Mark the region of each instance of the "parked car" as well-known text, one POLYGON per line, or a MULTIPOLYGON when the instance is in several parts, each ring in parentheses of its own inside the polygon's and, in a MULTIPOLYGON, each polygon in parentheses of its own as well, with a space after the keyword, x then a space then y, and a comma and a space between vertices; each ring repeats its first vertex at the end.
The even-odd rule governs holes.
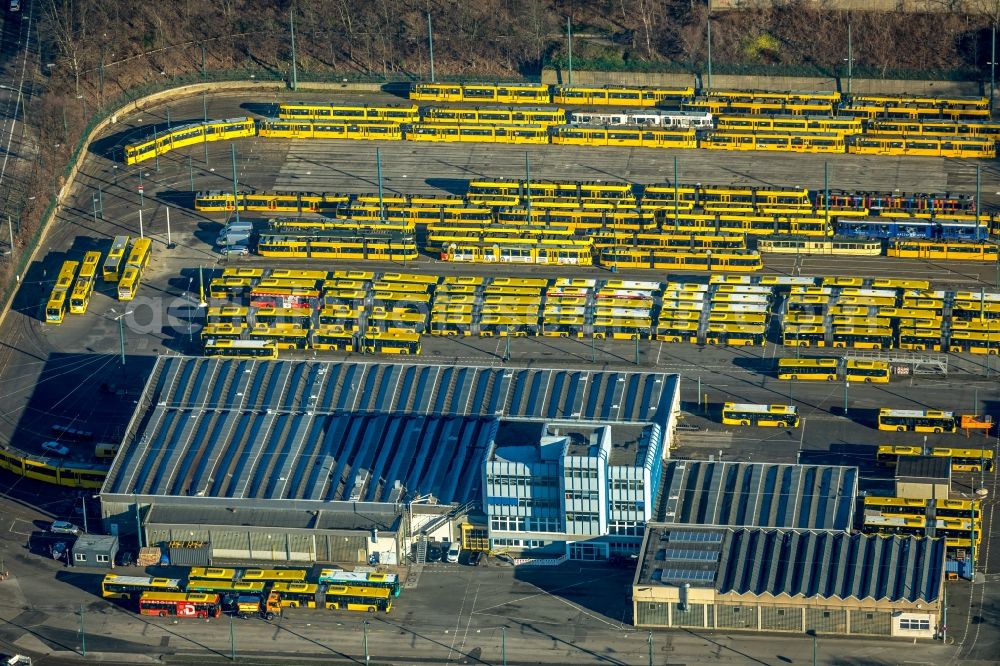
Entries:
POLYGON ((49 532, 56 534, 63 534, 78 535, 81 531, 79 527, 67 521, 57 520, 50 525, 49 532))
POLYGON ((457 542, 452 542, 448 548, 446 555, 446 561, 450 563, 458 563, 461 552, 461 545, 457 542))
POLYGON ((483 559, 483 552, 479 551, 470 551, 468 558, 468 564, 471 566, 478 566, 482 563, 483 559))
POLYGON ((118 556, 117 558, 119 566, 128 567, 134 565, 134 558, 133 554, 129 551, 118 552, 118 556))
POLYGON ((16 12, 20 11, 20 0, 10 0, 9 8, 11 12, 16 12))
POLYGON ((219 253, 225 256, 244 256, 248 255, 249 251, 248 247, 245 245, 228 245, 219 249, 219 253))
POLYGON ((67 456, 70 452, 69 448, 55 441, 49 441, 43 443, 41 447, 43 450, 60 456, 67 456))
POLYGON ((428 544, 426 552, 426 561, 430 562, 441 561, 444 552, 440 546, 436 544, 428 544))

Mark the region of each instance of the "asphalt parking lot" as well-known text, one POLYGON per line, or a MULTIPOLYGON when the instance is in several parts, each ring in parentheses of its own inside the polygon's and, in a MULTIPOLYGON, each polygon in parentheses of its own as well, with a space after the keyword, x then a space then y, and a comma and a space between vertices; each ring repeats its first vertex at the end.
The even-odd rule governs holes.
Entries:
MULTIPOLYGON (((86 426, 98 441, 115 441, 124 431, 156 355, 198 352, 200 276, 226 265, 305 267, 308 262, 220 258, 209 246, 222 222, 187 207, 191 190, 231 188, 230 145, 191 148, 136 168, 111 162, 94 150, 37 259, 24 276, 12 310, 0 327, 0 377, 6 390, 0 408, 0 441, 34 452, 52 436, 51 425, 86 426), (143 233, 153 239, 153 257, 137 301, 121 304, 105 286, 94 296, 88 313, 54 327, 41 324, 41 309, 62 260, 105 245, 114 234, 139 234, 138 173, 144 174, 143 233), (166 214, 169 206, 171 228, 168 248, 166 214), (96 195, 104 212, 94 215, 96 195)), ((639 367, 679 373, 685 417, 674 456, 781 462, 817 462, 860 466, 863 491, 885 489, 887 474, 872 464, 873 447, 886 443, 924 443, 923 435, 881 433, 873 425, 879 406, 975 411, 1000 417, 997 360, 949 354, 949 375, 900 378, 887 385, 780 381, 760 371, 786 352, 773 346, 733 349, 642 342, 639 348, 639 367), (793 430, 730 428, 718 423, 718 407, 725 401, 797 404, 804 423, 793 430)), ((630 628, 629 571, 572 562, 554 569, 432 564, 410 572, 414 579, 389 615, 367 618, 371 663, 502 663, 546 663, 645 664, 650 646, 648 635, 630 628)), ((8 524, 0 522, 0 550, 14 578, 0 583, 0 643, 67 656, 87 651, 110 663, 123 653, 188 662, 225 661, 233 654, 261 659, 270 654, 335 663, 364 663, 364 619, 354 614, 296 610, 272 625, 256 620, 235 622, 231 639, 228 619, 180 625, 129 613, 95 595, 98 573, 67 569, 30 544, 48 518, 80 519, 73 512, 78 496, 54 498, 51 489, 3 475, 0 484, 8 524)), ((521 176, 527 151, 534 178, 664 181, 663 154, 645 150, 554 150, 544 147, 386 144, 380 146, 386 191, 452 192, 472 176, 521 176)), ((956 160, 697 153, 681 150, 682 180, 818 187, 827 162, 835 185, 841 189, 971 190, 975 167, 956 160)), ((998 558, 991 534, 982 551, 986 583, 948 585, 952 644, 921 645, 820 639, 819 664, 993 663, 997 654, 998 558)), ((290 142, 275 144, 250 139, 236 142, 239 181, 260 189, 365 192, 377 190, 372 145, 290 142)), ((810 663, 811 644, 789 638, 654 632, 655 663, 810 663)), ((841 274, 930 278, 944 288, 993 288, 996 267, 885 260, 778 257, 768 261, 768 272, 808 275, 841 274)), ((510 364, 599 369, 635 367, 635 347, 631 342, 519 337, 510 341, 510 364)), ((507 349, 502 338, 435 339, 427 335, 419 362, 501 365, 507 349)), ((122 119, 101 146, 116 146, 166 116, 164 106, 122 119)), ((368 270, 479 273, 481 269, 441 265, 426 258, 406 264, 365 265, 368 270)), ((498 274, 610 276, 603 270, 490 267, 498 274)), ((224 96, 210 100, 210 117, 237 116, 246 97, 224 96)), ((929 445, 996 445, 996 441, 955 434, 927 436, 929 445)), ((199 98, 170 105, 173 119, 201 117, 199 98)), ((995 199, 1000 181, 990 168, 983 172, 985 200, 995 199)), ((956 492, 970 495, 983 481, 968 475, 955 478, 956 492)), ((991 475, 984 519, 992 525, 997 477, 991 475)), ((90 460, 93 442, 73 445, 72 459, 90 460)), ((619 278, 668 280, 676 276, 621 272, 619 278)))

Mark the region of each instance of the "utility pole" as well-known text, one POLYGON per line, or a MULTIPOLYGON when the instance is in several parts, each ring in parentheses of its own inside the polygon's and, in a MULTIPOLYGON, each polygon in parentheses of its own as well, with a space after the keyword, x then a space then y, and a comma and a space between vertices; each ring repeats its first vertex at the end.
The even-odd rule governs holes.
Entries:
POLYGON ((86 646, 86 640, 84 620, 84 606, 85 605, 81 604, 80 609, 80 624, 81 646, 81 655, 85 658, 87 653, 86 646))
POLYGON ((676 154, 673 159, 673 165, 674 195, 675 199, 674 208, 675 215, 674 222, 674 233, 678 232, 679 218, 679 200, 678 165, 678 160, 676 154))
POLYGON ((297 89, 297 75, 295 34, 294 19, 294 6, 292 6, 289 11, 290 17, 290 29, 292 69, 291 70, 292 75, 291 82, 291 88, 293 91, 297 89))
POLYGON ((527 150, 525 153, 525 196, 527 200, 527 210, 528 218, 527 222, 530 226, 532 222, 532 205, 529 155, 527 150))
POLYGON ((848 391, 850 385, 848 381, 845 381, 844 388, 844 408, 843 413, 846 418, 848 415, 848 391))
MULTIPOLYGON (((206 125, 208 121, 207 115, 207 91, 203 93, 203 121, 206 125)), ((203 141, 204 151, 204 161, 207 168, 208 162, 208 148, 207 141, 203 141)), ((203 47, 203 73, 204 71, 204 45, 203 47)))
POLYGON ((993 90, 996 83, 997 49, 997 25, 995 21, 991 30, 990 45, 990 111, 993 111, 993 90))
POLYGON ((571 17, 567 16, 567 29, 568 51, 568 85, 573 85, 573 68, 572 45, 572 38, 571 17))
POLYGON ((370 663, 370 658, 368 646, 368 627, 369 623, 367 619, 363 623, 363 629, 364 633, 363 636, 364 658, 366 666, 370 663))
POLYGON ((653 635, 651 629, 648 633, 647 641, 648 645, 648 665, 653 666, 653 635))
POLYGON ((376 146, 376 157, 377 179, 378 189, 379 205, 380 221, 384 221, 385 217, 383 186, 381 170, 380 149, 376 146))
POLYGON ((847 93, 851 95, 852 89, 853 65, 852 29, 852 26, 850 22, 848 24, 848 78, 847 93))
POLYGON ((506 654, 505 639, 505 634, 506 626, 501 626, 501 646, 502 666, 507 666, 506 654))
POLYGON ((170 216, 170 208, 168 205, 166 208, 166 222, 167 244, 168 248, 174 247, 171 241, 170 216))
POLYGON ((231 612, 229 615, 230 622, 229 625, 230 630, 231 650, 231 660, 235 661, 237 656, 236 651, 235 635, 233 619, 233 615, 231 612))
POLYGON ((430 12, 428 10, 427 15, 429 50, 430 76, 430 82, 434 84, 435 80, 434 53, 433 48, 433 37, 432 20, 430 12))
POLYGON ((233 183, 234 205, 234 218, 237 225, 240 221, 239 214, 239 206, 237 173, 235 144, 231 144, 233 183))
POLYGON ((708 59, 707 64, 707 87, 706 92, 710 94, 712 86, 712 49, 711 26, 710 15, 707 19, 707 55, 708 59))

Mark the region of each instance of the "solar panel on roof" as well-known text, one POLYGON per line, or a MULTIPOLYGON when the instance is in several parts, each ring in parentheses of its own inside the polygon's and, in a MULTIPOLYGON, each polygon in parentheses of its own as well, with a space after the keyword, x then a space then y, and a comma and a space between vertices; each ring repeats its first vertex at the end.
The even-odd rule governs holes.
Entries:
POLYGON ((718 532, 677 530, 669 532, 668 537, 669 542, 686 543, 721 543, 723 535, 718 532))
POLYGON ((713 582, 715 578, 715 571, 692 570, 686 569, 663 569, 661 575, 661 580, 699 582, 713 582))
POLYGON ((687 549, 681 549, 669 548, 665 550, 665 560, 699 561, 714 562, 718 560, 719 556, 718 551, 707 551, 687 549))

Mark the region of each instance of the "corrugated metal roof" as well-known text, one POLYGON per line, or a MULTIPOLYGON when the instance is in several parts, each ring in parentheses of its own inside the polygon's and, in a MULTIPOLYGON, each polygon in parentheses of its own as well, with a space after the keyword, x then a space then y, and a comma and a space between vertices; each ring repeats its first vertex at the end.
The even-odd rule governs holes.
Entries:
POLYGON ((673 460, 666 465, 662 515, 667 522, 706 525, 722 525, 849 530, 857 490, 857 469, 852 467, 780 464, 757 464, 734 462, 712 462, 688 460, 673 460))
POLYGON ((906 536, 888 537, 827 531, 795 531, 772 529, 737 529, 731 531, 723 546, 718 572, 717 592, 761 595, 818 596, 828 598, 912 602, 937 600, 944 571, 945 544, 943 539, 924 539, 906 536))
POLYGON ((565 419, 646 425, 669 409, 677 376, 655 373, 374 363, 343 363, 323 361, 256 361, 162 356, 158 361, 102 491, 107 494, 158 496, 174 495, 255 500, 305 500, 397 503, 405 493, 434 495, 440 503, 465 503, 477 495, 484 452, 495 435, 498 419, 565 419))
POLYGON ((770 528, 729 528, 682 526, 653 523, 648 526, 645 549, 641 557, 636 585, 664 584, 669 585, 689 584, 693 587, 714 587, 717 594, 763 595, 867 600, 897 602, 937 601, 944 573, 945 540, 902 536, 888 537, 831 531, 789 530, 770 528))

